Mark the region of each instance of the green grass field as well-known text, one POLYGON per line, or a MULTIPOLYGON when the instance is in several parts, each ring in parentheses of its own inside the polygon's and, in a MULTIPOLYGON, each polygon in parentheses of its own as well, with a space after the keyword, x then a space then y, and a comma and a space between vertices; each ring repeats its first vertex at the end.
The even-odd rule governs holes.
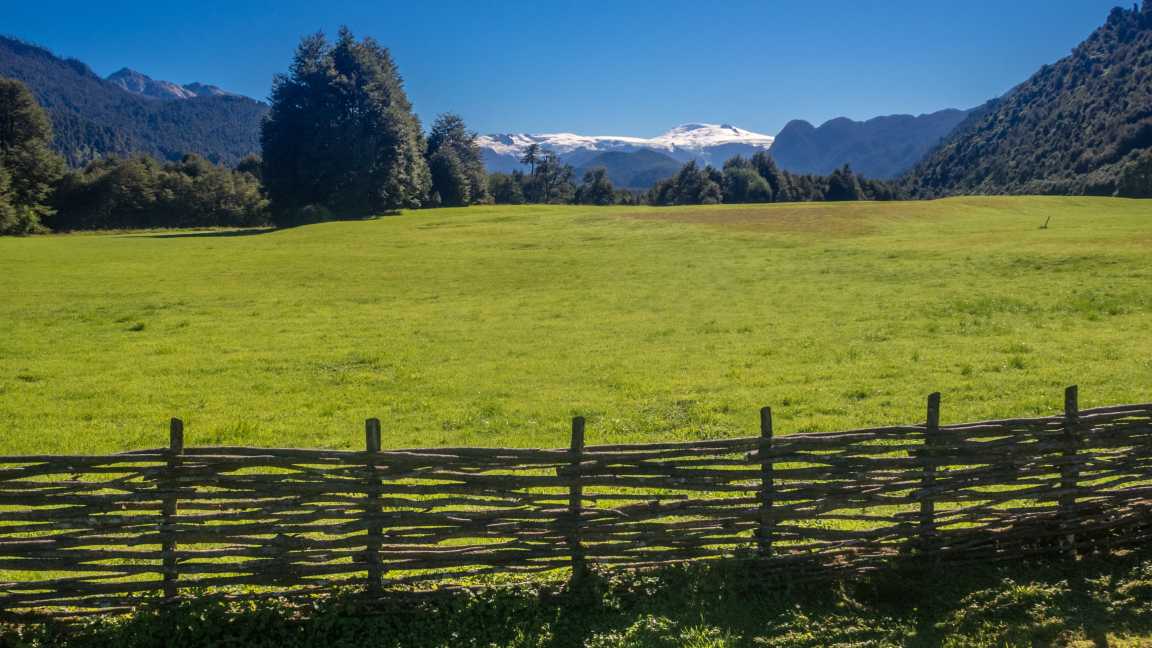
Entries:
POLYGON ((565 446, 570 415, 589 416, 589 442, 755 435, 758 407, 773 405, 780 434, 922 420, 925 394, 944 391, 944 421, 1056 412, 1066 384, 1080 383, 1083 406, 1152 400, 1152 202, 1081 198, 971 198, 930 202, 652 208, 494 207, 418 211, 370 221, 332 223, 268 232, 86 234, 0 239, 0 452, 95 452, 164 445, 169 416, 186 419, 188 443, 360 448, 364 417, 381 417, 386 447, 451 444, 565 446))

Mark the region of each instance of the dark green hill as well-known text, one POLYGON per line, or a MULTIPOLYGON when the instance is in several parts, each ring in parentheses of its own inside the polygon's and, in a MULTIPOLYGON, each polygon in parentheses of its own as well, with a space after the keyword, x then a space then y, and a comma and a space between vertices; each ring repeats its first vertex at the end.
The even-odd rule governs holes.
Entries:
POLYGON ((43 48, 0 35, 0 76, 17 79, 27 84, 52 118, 55 134, 55 146, 72 165, 79 165, 95 158, 143 153, 163 159, 175 160, 187 153, 196 153, 212 161, 233 164, 248 154, 259 151, 259 126, 268 109, 264 103, 240 96, 208 96, 168 101, 158 100, 131 93, 99 77, 82 62, 58 57, 43 48))
POLYGON ((911 171, 906 182, 912 194, 927 197, 950 194, 1041 193, 1152 196, 1152 0, 1144 0, 1143 8, 1114 9, 1103 26, 1065 58, 1041 70, 1001 98, 974 112, 951 136, 911 171))
POLYGON ((680 170, 682 163, 665 154, 649 149, 642 149, 631 152, 611 151, 600 153, 583 162, 576 171, 577 178, 582 177, 585 171, 599 167, 605 168, 609 177, 617 188, 634 189, 648 189, 657 182, 673 176, 680 170))

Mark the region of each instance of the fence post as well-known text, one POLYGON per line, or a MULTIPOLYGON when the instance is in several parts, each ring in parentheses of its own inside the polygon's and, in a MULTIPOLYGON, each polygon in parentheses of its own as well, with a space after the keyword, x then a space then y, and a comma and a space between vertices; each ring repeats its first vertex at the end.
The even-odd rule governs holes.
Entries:
POLYGON ((568 543, 571 555, 572 579, 574 583, 582 580, 586 573, 586 566, 584 550, 581 543, 580 532, 582 513, 583 488, 580 469, 585 442, 585 419, 581 416, 572 418, 571 429, 570 460, 570 475, 568 515, 569 519, 568 543))
POLYGON ((178 510, 178 497, 177 492, 179 485, 177 474, 184 448, 183 423, 181 419, 173 418, 170 421, 170 439, 167 463, 163 485, 165 491, 162 501, 161 519, 163 596, 167 600, 174 599, 178 593, 178 569, 176 553, 177 548, 174 519, 178 510))
POLYGON ((761 442, 759 446, 761 482, 760 499, 759 526, 757 532, 758 555, 762 558, 770 557, 773 552, 773 529, 774 523, 772 509, 774 501, 774 472, 773 459, 771 455, 773 434, 772 412, 770 407, 763 407, 760 411, 760 434, 761 442))
POLYGON ((936 537, 935 506, 935 499, 932 490, 934 486, 937 467, 936 463, 937 459, 930 450, 936 446, 939 438, 940 393, 934 392, 928 396, 924 443, 924 448, 920 500, 919 529, 921 549, 927 549, 936 537))
POLYGON ((382 484, 377 472, 375 455, 381 451, 381 427, 379 419, 370 418, 365 421, 365 445, 368 456, 366 464, 368 477, 366 493, 367 501, 365 507, 367 533, 366 541, 365 560, 367 564, 367 590, 369 594, 377 595, 383 592, 383 571, 381 551, 383 542, 383 532, 380 516, 382 512, 380 503, 382 484))
POLYGON ((1078 387, 1074 385, 1066 388, 1064 402, 1064 445, 1060 487, 1062 493, 1059 499, 1060 521, 1063 532, 1063 539, 1065 554, 1074 561, 1077 552, 1075 531, 1077 514, 1076 508, 1078 483, 1080 470, 1075 458, 1078 454, 1081 446, 1080 431, 1080 419, 1078 403, 1078 387))

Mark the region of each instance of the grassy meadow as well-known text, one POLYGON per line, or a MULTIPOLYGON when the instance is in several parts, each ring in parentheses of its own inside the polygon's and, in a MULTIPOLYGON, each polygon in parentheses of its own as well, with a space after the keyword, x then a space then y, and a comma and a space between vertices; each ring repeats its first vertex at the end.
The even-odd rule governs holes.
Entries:
POLYGON ((83 234, 0 239, 0 451, 7 453, 87 453, 164 445, 168 417, 185 418, 188 443, 360 448, 364 417, 382 418, 385 448, 445 444, 564 447, 570 415, 589 416, 588 443, 753 435, 760 405, 773 405, 780 434, 922 420, 925 394, 941 390, 944 421, 1056 412, 1066 384, 1080 383, 1083 406, 1152 400, 1152 203, 1111 198, 959 198, 927 202, 684 207, 671 208, 534 206, 425 210, 365 221, 336 222, 284 230, 83 234))

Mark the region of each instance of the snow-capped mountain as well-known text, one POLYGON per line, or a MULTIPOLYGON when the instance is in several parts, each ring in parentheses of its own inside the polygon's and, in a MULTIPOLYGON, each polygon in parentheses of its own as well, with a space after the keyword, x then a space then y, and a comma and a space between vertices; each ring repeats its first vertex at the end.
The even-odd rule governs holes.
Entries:
POLYGON ((538 143, 543 150, 556 152, 566 163, 579 167, 600 153, 610 151, 631 152, 645 149, 659 151, 681 162, 692 160, 717 165, 736 155, 748 155, 770 148, 775 138, 771 136, 742 129, 728 124, 713 124, 696 123, 681 125, 655 138, 646 138, 627 136, 588 136, 569 133, 481 135, 477 140, 484 154, 485 163, 490 171, 508 171, 521 168, 519 160, 524 150, 531 144, 538 143))

